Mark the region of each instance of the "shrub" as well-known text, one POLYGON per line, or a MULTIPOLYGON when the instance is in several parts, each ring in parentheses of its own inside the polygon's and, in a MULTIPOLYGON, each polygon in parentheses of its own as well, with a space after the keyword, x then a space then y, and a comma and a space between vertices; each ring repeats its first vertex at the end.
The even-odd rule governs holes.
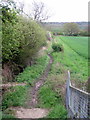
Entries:
POLYGON ((16 31, 18 31, 17 38, 20 43, 20 47, 19 50, 20 50, 19 54, 18 58, 19 56, 18 61, 20 58, 20 63, 27 64, 28 61, 29 63, 32 58, 37 52, 38 50, 39 52, 40 47, 45 43, 46 39, 45 32, 35 21, 21 17, 20 16, 19 21, 15 27, 16 31))
POLYGON ((24 65, 28 61, 27 59, 31 60, 31 59, 37 52, 44 43, 45 45, 46 37, 46 33, 44 29, 38 24, 34 21, 28 18, 23 17, 19 15, 18 14, 15 9, 10 6, 12 4, 8 5, 8 0, 7 2, 7 6, 3 4, 0 9, 2 12, 2 17, 1 15, 2 21, 2 55, 3 63, 10 61, 20 64, 20 63, 24 65))
MULTIPOLYGON (((27 66, 32 64, 32 60, 35 56, 42 46, 46 44, 46 31, 38 24, 34 21, 29 18, 24 17, 17 13, 17 10, 12 7, 14 6, 11 6, 11 0, 6 1, 4 5, 3 3, 0 9, 2 11, 2 15, 0 17, 2 20, 2 57, 3 69, 5 69, 4 65, 8 63, 11 63, 9 64, 11 72, 12 73, 8 72, 14 79, 14 75, 16 75, 15 71, 17 71, 17 75, 19 72, 19 71, 15 70, 16 68, 11 66, 17 66, 17 67, 22 69, 26 67, 27 66), (9 3, 10 1, 10 5, 9 3)), ((6 76, 4 75, 3 75, 4 77, 6 76)), ((8 79, 7 76, 6 79, 8 79)))
POLYGON ((53 48, 54 52, 58 52, 63 51, 63 45, 59 43, 53 43, 52 46, 52 50, 53 48))
POLYGON ((53 35, 63 35, 63 33, 61 32, 53 32, 53 35))

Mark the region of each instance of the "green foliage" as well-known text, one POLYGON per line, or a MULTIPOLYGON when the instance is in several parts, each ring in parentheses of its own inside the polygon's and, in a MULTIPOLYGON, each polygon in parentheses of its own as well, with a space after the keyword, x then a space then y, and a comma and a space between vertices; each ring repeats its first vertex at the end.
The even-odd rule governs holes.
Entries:
MULTIPOLYGON (((10 118, 14 119, 16 118, 12 115, 8 114, 3 114, 2 117, 2 119, 12 119, 10 118)), ((18 120, 18 119, 17 118, 17 120, 18 120)))
POLYGON ((30 61, 33 56, 34 56, 43 44, 45 44, 46 38, 46 34, 42 27, 34 21, 28 18, 23 17, 19 15, 17 15, 17 12, 13 4, 12 6, 10 1, 7 1, 7 4, 3 4, 1 8, 2 12, 2 42, 2 46, 3 62, 10 61, 10 60, 15 62, 19 64, 27 64, 28 59, 30 61))
POLYGON ((27 90, 27 87, 25 86, 17 86, 15 87, 11 87, 10 91, 5 93, 3 96, 2 107, 3 110, 9 107, 14 106, 22 106, 24 103, 25 98, 27 90))
POLYGON ((44 56, 42 57, 37 59, 36 64, 32 65, 34 66, 28 67, 26 68, 23 73, 21 73, 17 76, 16 81, 21 82, 27 82, 31 84, 38 78, 39 78, 39 77, 43 72, 47 64, 48 64, 49 58, 48 56, 44 56))
POLYGON ((63 33, 58 31, 54 32, 53 31, 53 35, 63 35, 63 33))
POLYGON ((2 16, 0 16, 2 18, 2 22, 6 24, 8 23, 6 22, 9 22, 13 24, 15 24, 16 20, 17 22, 17 17, 16 16, 17 12, 13 9, 12 10, 9 6, 5 6, 3 4, 0 10, 2 11, 2 16))
POLYGON ((81 31, 80 31, 79 35, 82 36, 90 36, 90 32, 87 30, 83 30, 81 31))
MULTIPOLYGON (((29 84, 29 88, 33 83, 33 81, 34 83, 36 79, 39 78, 40 75, 42 74, 46 67, 49 61, 49 57, 48 56, 45 56, 41 57, 36 60, 36 64, 32 65, 34 66, 28 67, 26 68, 23 73, 19 74, 16 79, 18 82, 25 82, 29 84)), ((3 110, 12 106, 23 106, 25 102, 28 89, 28 86, 15 86, 17 87, 12 87, 3 95, 3 99, 2 106, 3 110)), ((9 113, 4 112, 3 117, 4 118, 12 118, 11 113, 7 114, 9 113)))
POLYGON ((20 52, 19 57, 21 63, 23 63, 27 62, 27 60, 32 58, 32 56, 34 56, 40 48, 45 42, 46 38, 45 35, 45 31, 35 22, 29 19, 26 19, 21 17, 20 16, 19 21, 15 27, 17 32, 18 33, 16 39, 17 37, 17 39, 20 43, 20 48, 19 46, 20 50, 19 48, 20 52))
POLYGON ((44 84, 45 85, 41 87, 39 91, 39 103, 40 101, 39 106, 45 108, 50 108, 51 109, 47 117, 48 118, 61 118, 63 120, 67 117, 67 112, 62 102, 62 99, 53 89, 52 81, 48 82, 48 81, 44 84))
POLYGON ((3 61, 4 61, 11 59, 16 56, 17 53, 18 55, 19 49, 18 51, 19 43, 15 38, 15 29, 13 28, 17 21, 17 18, 16 13, 17 15, 16 11, 13 11, 15 10, 10 8, 10 4, 8 1, 9 5, 5 4, 4 6, 3 3, 1 9, 2 13, 2 17, 1 15, 2 21, 2 47, 3 53, 2 51, 3 61))
POLYGON ((45 85, 40 89, 39 94, 39 99, 41 100, 40 103, 41 101, 41 106, 45 108, 50 108, 54 106, 59 102, 60 102, 59 99, 60 101, 58 94, 57 96, 57 92, 56 94, 52 89, 51 86, 45 85), (48 92, 47 93, 47 91, 48 91, 48 92))
POLYGON ((74 36, 78 35, 79 29, 78 24, 76 23, 70 22, 72 23, 65 23, 63 27, 63 31, 65 35, 70 35, 68 36, 76 35, 74 36))
POLYGON ((15 34, 15 30, 13 28, 12 24, 8 22, 6 23, 8 24, 3 24, 2 29, 3 30, 2 37, 2 50, 3 62, 5 62, 7 60, 11 60, 15 58, 19 52, 19 41, 18 41, 14 38, 15 34))
POLYGON ((58 52, 63 51, 63 45, 57 42, 54 42, 52 45, 52 50, 53 48, 54 52, 58 52))
POLYGON ((64 106, 59 104, 58 104, 54 107, 53 107, 51 111, 47 117, 48 118, 58 118, 62 120, 66 120, 67 116, 67 112, 64 106))

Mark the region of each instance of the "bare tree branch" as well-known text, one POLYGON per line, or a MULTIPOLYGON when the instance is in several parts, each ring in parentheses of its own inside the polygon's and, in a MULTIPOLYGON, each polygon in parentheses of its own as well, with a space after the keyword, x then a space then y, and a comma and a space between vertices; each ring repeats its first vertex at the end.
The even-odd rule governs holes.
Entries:
POLYGON ((33 2, 32 6, 33 4, 32 15, 33 19, 40 22, 47 20, 50 16, 48 10, 46 8, 44 3, 43 2, 39 2, 33 1, 33 2))

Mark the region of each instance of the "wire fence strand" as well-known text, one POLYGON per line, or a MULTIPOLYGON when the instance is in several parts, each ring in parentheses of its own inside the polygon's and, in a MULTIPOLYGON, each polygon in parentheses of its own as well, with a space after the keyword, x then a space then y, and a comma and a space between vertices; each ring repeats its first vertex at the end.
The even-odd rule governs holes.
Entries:
POLYGON ((70 73, 68 70, 68 79, 66 85, 67 86, 66 89, 66 105, 68 112, 68 116, 71 118, 90 118, 90 93, 88 93, 77 88, 72 86, 70 80, 70 73))

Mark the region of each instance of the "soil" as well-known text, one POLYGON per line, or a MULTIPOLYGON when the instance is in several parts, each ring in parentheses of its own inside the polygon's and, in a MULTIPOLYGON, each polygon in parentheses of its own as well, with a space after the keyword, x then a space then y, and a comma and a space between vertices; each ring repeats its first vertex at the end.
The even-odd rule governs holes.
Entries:
POLYGON ((46 109, 36 108, 28 109, 20 107, 21 108, 11 108, 16 111, 16 118, 23 118, 21 119, 25 118, 23 119, 28 118, 32 118, 30 119, 37 118, 42 118, 46 116, 47 116, 48 112, 48 110, 46 109))

